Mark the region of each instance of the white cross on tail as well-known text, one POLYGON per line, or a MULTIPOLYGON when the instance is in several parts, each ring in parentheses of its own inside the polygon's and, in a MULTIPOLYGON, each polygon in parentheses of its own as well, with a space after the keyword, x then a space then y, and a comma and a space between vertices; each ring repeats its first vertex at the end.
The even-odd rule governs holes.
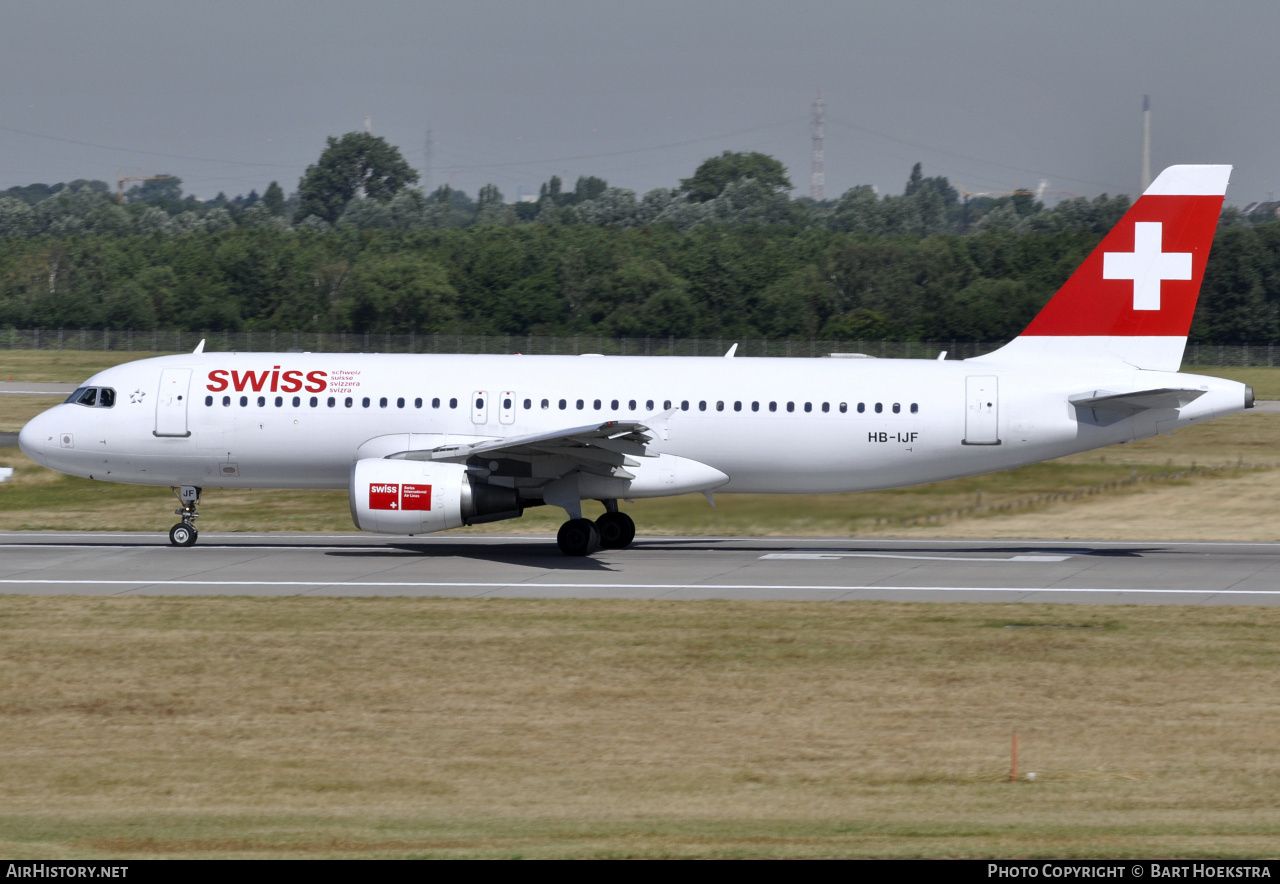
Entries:
POLYGON ((1103 278, 1111 280, 1133 280, 1133 310, 1159 310, 1161 306, 1161 281, 1166 280, 1190 280, 1192 276, 1192 253, 1163 253, 1162 248, 1162 222, 1136 222, 1135 227, 1135 250, 1131 253, 1104 253, 1103 278))

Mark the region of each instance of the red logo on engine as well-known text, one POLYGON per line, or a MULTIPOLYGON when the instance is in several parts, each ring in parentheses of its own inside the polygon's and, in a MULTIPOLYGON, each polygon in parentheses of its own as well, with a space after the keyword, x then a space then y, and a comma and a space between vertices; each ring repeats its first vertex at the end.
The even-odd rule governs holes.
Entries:
POLYGON ((400 486, 396 484, 370 484, 369 489, 369 509, 374 510, 395 510, 400 509, 400 486))
POLYGON ((401 486, 401 509, 408 511, 421 510, 431 510, 432 485, 416 485, 406 484, 401 486))

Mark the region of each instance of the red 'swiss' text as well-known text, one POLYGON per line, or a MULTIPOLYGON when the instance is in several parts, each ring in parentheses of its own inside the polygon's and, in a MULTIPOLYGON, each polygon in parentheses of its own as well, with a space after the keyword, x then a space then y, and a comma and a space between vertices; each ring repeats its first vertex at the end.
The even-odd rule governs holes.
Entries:
POLYGON ((297 370, 282 370, 277 364, 272 369, 259 371, 213 370, 208 373, 208 383, 205 388, 211 392, 221 392, 231 389, 237 392, 273 392, 294 393, 304 391, 314 393, 324 392, 328 387, 328 372, 316 370, 304 373, 297 370))

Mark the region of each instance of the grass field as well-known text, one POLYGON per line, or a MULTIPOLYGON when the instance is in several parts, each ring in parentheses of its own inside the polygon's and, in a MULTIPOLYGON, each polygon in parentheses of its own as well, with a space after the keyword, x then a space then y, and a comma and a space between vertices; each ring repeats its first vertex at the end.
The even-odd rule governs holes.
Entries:
POLYGON ((1260 856, 1275 854, 1280 782, 1280 609, 899 604, 353 599, 8 598, 0 599, 0 854, 12 857, 143 856, 1260 856), (1008 783, 1010 731, 1020 734, 1020 769, 1037 773, 1036 782, 1008 783))

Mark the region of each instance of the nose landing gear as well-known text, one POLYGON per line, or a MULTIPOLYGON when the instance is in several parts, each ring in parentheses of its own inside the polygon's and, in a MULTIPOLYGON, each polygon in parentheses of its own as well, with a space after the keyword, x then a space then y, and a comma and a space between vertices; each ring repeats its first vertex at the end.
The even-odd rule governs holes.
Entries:
POLYGON ((169 538, 172 545, 183 547, 188 547, 194 545, 198 537, 198 532, 194 524, 194 520, 199 517, 197 509, 202 489, 194 486, 182 486, 173 490, 180 502, 180 509, 173 511, 181 517, 181 521, 170 529, 169 538))

